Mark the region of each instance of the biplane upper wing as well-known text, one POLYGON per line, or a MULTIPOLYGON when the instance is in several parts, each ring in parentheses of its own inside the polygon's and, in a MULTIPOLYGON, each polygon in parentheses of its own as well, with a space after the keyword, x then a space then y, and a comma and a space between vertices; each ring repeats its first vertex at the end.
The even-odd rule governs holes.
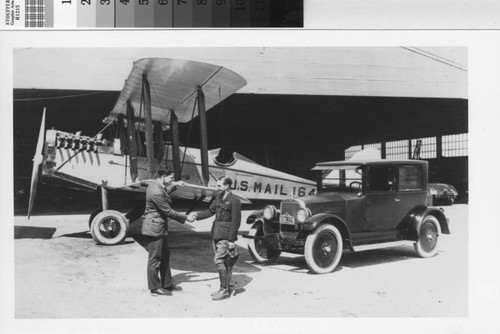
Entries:
POLYGON ((246 80, 238 74, 221 66, 200 62, 163 58, 145 58, 134 62, 133 68, 115 105, 109 116, 103 122, 110 123, 120 114, 126 115, 126 105, 128 100, 132 104, 137 118, 142 118, 141 111, 141 94, 144 75, 148 79, 151 89, 152 120, 165 124, 169 124, 169 110, 175 110, 179 122, 190 122, 196 100, 196 93, 197 87, 201 87, 205 96, 205 107, 207 111, 246 85, 246 80))
MULTIPOLYGON (((199 185, 189 183, 185 183, 182 186, 178 185, 173 193, 176 198, 189 199, 194 199, 202 197, 210 197, 219 191, 216 188, 199 185)), ((144 192, 148 186, 152 182, 157 182, 153 179, 149 179, 138 182, 133 183, 119 187, 107 187, 109 188, 119 190, 137 191, 139 189, 144 192)), ((244 204, 250 204, 252 203, 249 199, 239 196, 235 194, 240 200, 244 204)))

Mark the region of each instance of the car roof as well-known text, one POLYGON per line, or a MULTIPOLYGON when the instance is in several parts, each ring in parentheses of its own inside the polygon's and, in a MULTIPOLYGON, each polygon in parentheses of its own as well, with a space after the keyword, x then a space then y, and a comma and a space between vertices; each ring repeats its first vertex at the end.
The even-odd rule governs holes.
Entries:
POLYGON ((454 187, 453 185, 444 183, 428 183, 428 185, 435 187, 454 187))
POLYGON ((377 159, 375 160, 351 160, 339 161, 321 162, 317 163, 315 167, 311 170, 316 170, 327 169, 335 167, 344 166, 348 167, 355 168, 362 166, 371 165, 418 165, 420 166, 428 164, 429 162, 420 160, 400 159, 396 160, 388 159, 377 159))

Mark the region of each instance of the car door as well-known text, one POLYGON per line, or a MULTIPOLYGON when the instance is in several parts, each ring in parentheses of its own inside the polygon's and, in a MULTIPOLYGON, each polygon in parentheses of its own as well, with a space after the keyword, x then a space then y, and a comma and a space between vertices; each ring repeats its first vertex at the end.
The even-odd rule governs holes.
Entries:
POLYGON ((423 181, 424 175, 421 165, 399 165, 397 169, 397 188, 396 195, 394 199, 393 213, 395 218, 393 225, 387 227, 391 228, 395 228, 408 214, 412 209, 418 205, 425 204, 426 202, 427 194, 426 187, 423 181))
POLYGON ((365 219, 367 231, 388 231, 393 230, 399 225, 412 209, 421 204, 425 204, 427 195, 426 186, 423 181, 424 174, 420 165, 403 165, 383 166, 372 166, 368 169, 366 203, 366 215, 365 219))
POLYGON ((395 215, 394 210, 399 199, 397 189, 397 168, 393 165, 372 165, 367 168, 367 177, 365 203, 366 210, 365 225, 365 231, 378 231, 390 229, 395 225, 395 221, 399 219, 399 214, 395 215))

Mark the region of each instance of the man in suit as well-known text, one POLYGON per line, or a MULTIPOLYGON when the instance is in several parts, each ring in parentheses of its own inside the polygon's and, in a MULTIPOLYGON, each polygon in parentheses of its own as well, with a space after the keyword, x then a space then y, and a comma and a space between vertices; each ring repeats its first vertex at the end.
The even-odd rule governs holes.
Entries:
POLYGON ((176 185, 182 185, 183 182, 174 182, 174 175, 172 169, 161 169, 157 172, 158 178, 148 186, 146 193, 146 204, 143 218, 142 233, 145 237, 147 242, 148 258, 147 272, 148 286, 153 296, 161 295, 163 296, 172 295, 172 291, 176 291, 183 290, 179 287, 174 285, 172 280, 171 271, 169 265, 170 254, 167 237, 168 233, 168 218, 173 219, 183 224, 187 219, 194 220, 194 213, 188 216, 174 210, 169 206, 172 200, 169 194, 174 191, 176 185))
POLYGON ((212 226, 211 233, 215 255, 214 259, 215 265, 218 271, 220 280, 220 289, 212 294, 212 300, 221 300, 229 298, 231 294, 230 288, 230 284, 233 266, 236 262, 238 255, 235 248, 235 243, 238 231, 241 221, 241 201, 229 190, 232 183, 232 179, 228 177, 222 177, 217 182, 217 187, 220 191, 208 209, 195 215, 198 220, 204 219, 215 215, 215 219, 212 226))

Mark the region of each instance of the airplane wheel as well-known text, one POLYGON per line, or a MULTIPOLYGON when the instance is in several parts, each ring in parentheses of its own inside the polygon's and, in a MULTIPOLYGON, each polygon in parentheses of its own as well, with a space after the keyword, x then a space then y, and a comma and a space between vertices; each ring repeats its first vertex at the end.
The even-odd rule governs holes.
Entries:
POLYGON ((91 229, 91 225, 94 219, 97 215, 98 214, 101 212, 102 212, 102 208, 98 208, 96 209, 91 213, 88 221, 89 229, 91 229))
POLYGON ((93 220, 91 224, 90 231, 93 238, 97 244, 108 245, 115 245, 121 243, 126 237, 129 226, 128 220, 126 218, 122 213, 114 210, 105 210, 105 211, 98 213, 93 220))

